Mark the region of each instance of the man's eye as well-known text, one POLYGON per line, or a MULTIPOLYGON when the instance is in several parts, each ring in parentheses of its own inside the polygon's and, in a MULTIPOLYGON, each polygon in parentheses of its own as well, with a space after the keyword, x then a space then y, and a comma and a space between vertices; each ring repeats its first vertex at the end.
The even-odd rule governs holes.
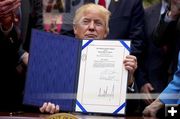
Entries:
POLYGON ((82 23, 85 25, 86 25, 90 22, 88 20, 84 20, 82 23))
POLYGON ((99 22, 96 22, 96 25, 99 26, 103 26, 103 23, 99 22))

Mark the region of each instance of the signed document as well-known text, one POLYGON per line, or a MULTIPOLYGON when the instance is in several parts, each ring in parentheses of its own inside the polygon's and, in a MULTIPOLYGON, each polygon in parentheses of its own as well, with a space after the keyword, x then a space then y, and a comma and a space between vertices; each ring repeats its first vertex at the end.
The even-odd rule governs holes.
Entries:
POLYGON ((31 105, 39 107, 45 102, 51 102, 60 106, 60 110, 67 112, 96 113, 117 114, 125 114, 127 79, 127 72, 124 67, 123 62, 124 57, 129 54, 130 46, 130 41, 120 40, 80 40, 73 37, 58 35, 33 29, 32 33, 30 51, 30 55, 28 63, 27 75, 25 85, 24 93, 23 104, 27 105, 31 105))
POLYGON ((117 114, 125 114, 126 97, 127 81, 128 73, 123 64, 123 60, 129 53, 130 41, 112 40, 92 40, 94 41, 83 40, 83 45, 81 55, 79 76, 77 94, 76 111, 83 112, 91 112, 117 114))

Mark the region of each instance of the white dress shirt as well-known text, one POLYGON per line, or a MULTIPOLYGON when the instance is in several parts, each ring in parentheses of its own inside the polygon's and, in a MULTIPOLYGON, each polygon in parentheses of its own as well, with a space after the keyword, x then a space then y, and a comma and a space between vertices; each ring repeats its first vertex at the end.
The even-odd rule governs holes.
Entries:
MULTIPOLYGON (((169 6, 166 0, 162 0, 161 12, 160 13, 161 15, 165 13, 167 10, 169 6)), ((165 22, 169 22, 177 20, 178 19, 174 19, 169 16, 168 17, 168 12, 167 12, 164 19, 165 22)))

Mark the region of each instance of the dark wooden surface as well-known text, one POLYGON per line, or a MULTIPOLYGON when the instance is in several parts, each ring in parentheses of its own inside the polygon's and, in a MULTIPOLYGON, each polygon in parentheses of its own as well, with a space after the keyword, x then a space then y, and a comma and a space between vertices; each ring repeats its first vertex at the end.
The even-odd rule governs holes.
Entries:
MULTIPOLYGON (((0 119, 45 119, 49 116, 51 115, 49 114, 33 113, 25 113, 21 112, 17 113, 1 112, 0 113, 0 119)), ((98 115, 87 115, 79 114, 75 113, 77 114, 72 114, 74 115, 80 119, 153 119, 155 118, 146 117, 136 116, 132 116, 128 117, 124 116, 114 116, 98 115)), ((155 119, 158 119, 156 117, 155 119)))

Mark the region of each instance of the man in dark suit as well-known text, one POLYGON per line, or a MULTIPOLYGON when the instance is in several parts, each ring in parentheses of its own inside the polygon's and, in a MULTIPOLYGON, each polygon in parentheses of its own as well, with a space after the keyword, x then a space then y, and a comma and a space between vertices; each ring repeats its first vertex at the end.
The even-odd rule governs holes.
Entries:
POLYGON ((177 69, 178 55, 180 48, 180 29, 180 18, 179 20, 180 14, 180 1, 178 0, 164 0, 167 4, 168 5, 164 6, 166 9, 164 13, 162 14, 161 15, 160 19, 153 33, 153 40, 156 46, 157 45, 158 47, 162 47, 163 45, 167 45, 173 48, 173 52, 172 57, 173 61, 171 70, 173 74, 177 69))
MULTIPOLYGON (((110 29, 107 39, 127 39, 131 40, 131 54, 136 56, 138 60, 138 65, 140 61, 139 60, 141 56, 145 46, 144 39, 144 34, 143 30, 144 24, 144 11, 141 0, 106 0, 106 7, 111 13, 111 15, 109 23, 109 29, 110 29)), ((62 24, 61 34, 73 36, 72 34, 73 34, 72 20, 74 15, 74 11, 80 6, 83 4, 90 3, 94 3, 98 4, 98 1, 100 0, 78 0, 74 1, 72 6, 70 6, 70 2, 70 0, 66 0, 65 3, 65 5, 69 5, 66 9, 69 9, 70 7, 70 10, 64 10, 69 12, 66 12, 68 13, 63 15, 65 24, 62 24)), ((131 90, 127 90, 130 91, 131 93, 131 90)))
POLYGON ((22 62, 26 65, 28 60, 28 54, 29 46, 31 31, 32 28, 42 28, 42 1, 40 0, 1 0, 0 13, 0 56, 1 54, 0 63, 0 77, 1 75, 0 92, 1 96, 0 101, 0 111, 14 111, 19 110, 20 106, 21 107, 23 92, 25 77, 21 77, 17 72, 17 68, 18 64, 22 62))
MULTIPOLYGON (((107 1, 106 2, 106 8, 108 8, 111 13, 111 15, 109 25, 109 30, 110 28, 109 34, 107 37, 107 39, 127 39, 131 40, 131 54, 136 56, 139 61, 140 54, 141 55, 144 48, 144 34, 143 30, 144 24, 144 12, 141 0, 109 0, 107 1)), ((61 34, 69 35, 73 36, 71 34, 73 31, 73 27, 67 28, 64 26, 68 26, 72 25, 72 21, 68 23, 67 22, 74 14, 73 12, 75 11, 77 7, 82 5, 83 4, 90 3, 90 2, 98 4, 98 0, 77 0, 75 1, 74 1, 72 6, 66 7, 66 10, 64 11, 68 11, 68 14, 64 16, 64 22, 66 22, 62 25, 61 34), (68 7, 72 9, 69 11, 68 7), (66 19, 67 17, 67 21, 66 19)), ((136 111, 134 108, 130 107, 128 107, 129 111, 126 112, 132 112, 136 111)), ((128 91, 130 92, 134 92, 134 89, 130 87, 128 87, 128 91)), ((130 103, 127 104, 129 105, 133 105, 133 107, 137 107, 138 106, 134 104, 139 104, 136 102, 132 104, 130 103)), ((70 0, 66 0, 65 3, 65 5, 71 5, 67 2, 70 2, 70 0)))
POLYGON ((168 82, 169 74, 168 70, 170 65, 172 54, 172 48, 167 45, 163 45, 162 47, 158 47, 154 45, 153 40, 153 31, 156 26, 157 22, 158 23, 160 15, 160 12, 164 12, 162 11, 166 9, 162 9, 161 11, 161 2, 159 3, 154 5, 146 9, 145 10, 145 35, 147 46, 145 50, 143 62, 143 64, 138 66, 136 81, 139 89, 141 93, 145 93, 146 95, 143 96, 144 100, 141 104, 141 109, 143 110, 145 106, 146 106, 153 102, 153 98, 151 95, 151 93, 161 93, 161 92, 166 86, 168 82))
POLYGON ((159 110, 160 109, 164 107, 164 104, 178 104, 180 103, 179 98, 179 91, 180 87, 179 82, 179 60, 180 58, 178 56, 180 49, 180 34, 179 36, 180 28, 180 18, 179 20, 180 14, 180 0, 164 0, 164 3, 166 3, 166 4, 162 4, 162 8, 166 9, 161 13, 160 18, 157 25, 154 30, 153 35, 153 40, 156 46, 161 47, 162 47, 165 45, 167 45, 172 48, 172 57, 171 71, 173 75, 173 79, 163 91, 159 97, 148 106, 147 106, 143 112, 144 115, 147 116, 156 116, 156 115, 159 110), (168 92, 169 95, 166 95, 168 92), (165 96, 163 95, 164 94, 165 94, 165 96))
MULTIPOLYGON (((108 8, 111 13, 111 15, 109 23, 109 33, 107 37, 107 39, 127 39, 131 40, 131 54, 137 57, 138 63, 139 64, 141 63, 140 60, 142 54, 145 47, 144 34, 143 30, 144 26, 144 11, 141 0, 110 0, 109 5, 106 0, 106 8, 108 8)), ((126 110, 127 114, 132 114, 137 113, 138 101, 134 100, 127 100, 127 106, 126 110)), ((128 86, 128 93, 132 93, 137 92, 136 85, 132 89, 131 86, 128 86), (135 87, 135 91, 134 89, 135 87)), ((92 2, 98 3, 98 0, 84 0, 86 4, 87 3, 92 2)))
MULTIPOLYGON (((131 49, 132 47, 131 54, 132 54, 138 57, 140 56, 144 47, 144 35, 143 30, 144 22, 143 24, 144 18, 144 12, 141 0, 106 0, 106 7, 111 13, 109 28, 110 30, 109 34, 107 37, 107 39, 130 39, 132 42, 132 44, 131 49)), ((68 14, 63 14, 64 21, 64 24, 62 24, 61 34, 63 34, 73 36, 72 34, 73 34, 72 20, 74 15, 75 10, 83 4, 90 3, 90 2, 98 4, 98 1, 100 0, 76 0, 72 2, 71 1, 72 0, 66 0, 64 4, 65 4, 65 12, 68 14)))
MULTIPOLYGON (((108 10, 103 7, 102 6, 91 3, 91 4, 82 5, 75 13, 75 16, 73 21, 75 37, 79 39, 85 39, 83 38, 90 39, 104 39, 106 38, 109 31, 109 18, 110 14, 109 10, 108 10), (93 8, 95 9, 92 9, 93 8)), ((128 84, 131 85, 132 82, 129 82, 129 78, 133 77, 134 71, 136 70, 137 66, 137 62, 136 57, 132 55, 128 55, 128 56, 124 58, 123 64, 126 70, 128 70, 129 74, 128 80, 128 84)), ((50 103, 45 102, 40 109, 41 113, 42 112, 46 111, 51 113, 55 113, 59 111, 59 106, 62 107, 57 105, 53 103, 49 102, 50 103)), ((134 110, 135 112, 134 108, 127 107, 129 111, 131 108, 133 112, 134 110)), ((130 113, 132 112, 128 111, 126 112, 130 113)), ((136 104, 132 105, 130 106, 136 106, 134 105, 136 104)))

